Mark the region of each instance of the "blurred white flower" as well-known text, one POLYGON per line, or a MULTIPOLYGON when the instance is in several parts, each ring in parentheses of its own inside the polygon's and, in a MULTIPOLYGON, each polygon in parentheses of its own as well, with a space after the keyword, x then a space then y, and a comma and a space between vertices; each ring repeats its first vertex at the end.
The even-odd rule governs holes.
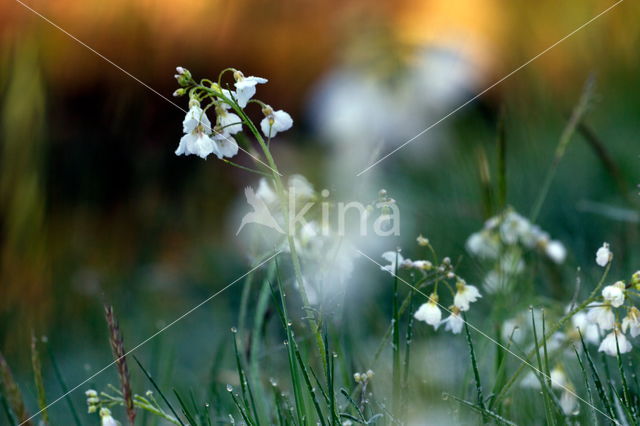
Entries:
POLYGON ((261 199, 267 204, 271 204, 277 202, 277 195, 265 178, 261 178, 259 182, 258 188, 256 192, 256 196, 261 199))
POLYGON ((431 262, 427 260, 416 260, 411 263, 411 267, 421 270, 430 270, 434 267, 433 266, 431 262))
POLYGON ((580 332, 586 341, 594 344, 599 343, 600 340, 599 329, 597 324, 589 322, 587 317, 587 313, 580 311, 573 315, 571 319, 574 328, 580 331, 580 332))
POLYGON ((275 111, 268 105, 261 109, 265 117, 260 123, 262 131, 266 138, 271 138, 275 137, 277 133, 285 131, 291 128, 293 124, 293 121, 290 115, 286 112, 282 110, 275 111))
POLYGON ((610 304, 602 304, 595 302, 589 305, 591 307, 587 314, 587 318, 589 322, 597 324, 601 330, 608 330, 613 328, 615 323, 615 317, 610 304))
POLYGON ((624 292, 625 288, 624 282, 618 281, 612 285, 606 286, 602 291, 602 295, 604 300, 616 308, 621 306, 624 302, 625 296, 624 292))
POLYGON ((478 298, 482 297, 476 287, 472 285, 467 285, 463 280, 459 280, 456 284, 456 293, 454 297, 454 305, 462 311, 467 311, 471 302, 475 302, 478 298))
POLYGON ((415 319, 426 322, 428 324, 433 326, 436 331, 440 324, 442 315, 441 311, 437 304, 438 300, 437 294, 433 293, 430 297, 428 302, 421 305, 414 315, 415 319))
MULTIPOLYGON (((556 367, 550 371, 549 379, 550 379, 552 388, 556 389, 560 389, 564 388, 567 382, 566 376, 563 370, 559 367, 556 367)), ((540 381, 538 377, 534 371, 530 371, 522 380, 520 383, 521 387, 528 388, 537 389, 541 389, 540 381)), ((543 375, 542 380, 546 379, 543 375)), ((541 371, 537 374, 543 374, 541 371)))
POLYGON ((178 147, 175 152, 176 155, 188 155, 193 154, 205 159, 210 154, 216 151, 216 147, 214 143, 208 135, 211 133, 211 124, 205 113, 199 106, 194 104, 187 113, 183 122, 183 131, 185 134, 181 139, 178 147))
POLYGON ((560 405, 565 415, 577 415, 579 412, 579 406, 575 391, 572 385, 568 384, 563 391, 560 397, 560 405))
POLYGON ((111 416, 111 413, 109 409, 105 408, 101 408, 99 413, 101 418, 101 425, 104 426, 118 426, 118 422, 111 416))
POLYGON ((488 232, 485 230, 471 234, 467 240, 466 245, 466 249, 471 253, 479 257, 491 259, 497 257, 499 253, 499 242, 488 232))
POLYGON ((609 244, 605 242, 597 251, 596 254, 596 262, 599 266, 604 267, 609 263, 612 258, 612 253, 609 248, 609 244))
POLYGON ((454 306, 451 308, 451 312, 449 316, 440 323, 445 325, 445 330, 450 331, 454 334, 459 334, 464 326, 464 320, 460 314, 460 310, 454 306))
POLYGON ((563 388, 567 384, 567 379, 566 375, 562 369, 558 367, 556 367, 550 371, 550 379, 552 388, 557 389, 563 388))
POLYGON ((618 347, 620 354, 626 353, 631 351, 632 347, 631 343, 627 339, 625 335, 616 328, 606 336, 600 345, 598 351, 604 352, 608 355, 613 356, 617 356, 618 351, 618 347), (617 344, 615 343, 617 338, 617 344))
POLYGON ((505 214, 500 227, 500 235, 505 244, 511 245, 517 243, 521 236, 528 232, 531 226, 530 222, 519 214, 513 211, 509 211, 505 214))
POLYGON ((390 273, 391 275, 395 275, 397 269, 410 266, 412 262, 410 259, 404 259, 400 253, 396 251, 387 251, 382 254, 383 259, 391 263, 388 265, 382 266, 381 269, 390 273), (397 262, 397 268, 396 265, 396 260, 397 262))
POLYGON ((546 244, 545 250, 548 257, 554 262, 558 264, 563 263, 565 259, 567 254, 566 249, 562 243, 555 240, 553 240, 546 244))
POLYGON ((626 333, 628 329, 632 337, 637 337, 640 333, 640 311, 634 306, 629 309, 627 316, 623 319, 622 324, 622 331, 626 333))
POLYGON ((295 199, 311 199, 316 195, 315 190, 312 184, 303 176, 299 174, 294 174, 289 177, 288 182, 288 190, 293 193, 295 199))

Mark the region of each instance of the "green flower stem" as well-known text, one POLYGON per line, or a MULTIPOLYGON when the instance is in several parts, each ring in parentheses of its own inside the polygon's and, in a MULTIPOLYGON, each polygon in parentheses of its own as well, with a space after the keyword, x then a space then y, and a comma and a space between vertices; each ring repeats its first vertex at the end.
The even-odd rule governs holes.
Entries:
MULTIPOLYGON (((599 297, 598 293, 603 285, 611 267, 611 262, 609 262, 599 282, 587 299, 561 318, 554 327, 550 328, 544 337, 544 341, 546 341, 555 333, 562 328, 571 317, 577 313, 585 309, 589 304, 593 302, 599 297)), ((496 396, 495 401, 497 402, 506 396, 507 391, 514 385, 520 375, 528 365, 522 363, 503 387, 496 396)), ((528 361, 537 352, 535 347, 524 357, 528 361)))
MULTIPOLYGON (((306 313, 312 312, 302 275, 300 261, 296 250, 294 238, 289 228, 290 219, 286 196, 282 179, 282 175, 279 171, 268 146, 255 125, 242 109, 232 100, 227 98, 220 92, 201 85, 200 88, 208 93, 221 99, 231 106, 235 112, 239 115, 256 139, 261 147, 268 164, 271 169, 273 179, 285 220, 285 231, 287 236, 291 258, 298 287, 306 313)), ((325 345, 320 330, 318 322, 313 316, 309 316, 309 321, 313 333, 315 334, 317 345, 323 359, 323 365, 326 371, 327 365, 327 361, 324 356, 325 352, 325 345)))

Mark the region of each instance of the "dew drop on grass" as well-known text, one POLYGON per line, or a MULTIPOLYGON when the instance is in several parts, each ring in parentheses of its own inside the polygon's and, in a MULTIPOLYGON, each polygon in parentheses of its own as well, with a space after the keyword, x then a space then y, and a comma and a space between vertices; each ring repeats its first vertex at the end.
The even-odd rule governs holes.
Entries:
POLYGON ((274 387, 277 387, 277 382, 274 378, 270 378, 269 380, 271 385, 274 387))
POLYGON ((446 401, 447 399, 448 401, 449 397, 448 393, 444 392, 443 394, 442 392, 442 399, 446 401))
POLYGON ((290 320, 288 323, 287 321, 287 326, 291 327, 292 326, 292 322, 290 320))
POLYGON ((233 386, 231 384, 227 384, 226 389, 229 392, 233 392, 233 386))
POLYGON ((237 329, 236 327, 232 327, 231 330, 231 332, 235 334, 236 332, 237 334, 237 329))

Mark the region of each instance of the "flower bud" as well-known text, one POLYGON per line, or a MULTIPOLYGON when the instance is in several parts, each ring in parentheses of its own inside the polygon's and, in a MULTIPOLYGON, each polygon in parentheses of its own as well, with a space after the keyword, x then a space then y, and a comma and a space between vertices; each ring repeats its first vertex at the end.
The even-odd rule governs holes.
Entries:
POLYGON ((183 88, 179 88, 173 92, 173 96, 176 97, 180 97, 186 94, 186 90, 183 88))
POLYGON ((192 76, 190 72, 186 69, 182 67, 178 67, 176 68, 177 74, 174 75, 174 76, 178 82, 179 85, 184 87, 189 86, 189 85, 192 81, 192 76))

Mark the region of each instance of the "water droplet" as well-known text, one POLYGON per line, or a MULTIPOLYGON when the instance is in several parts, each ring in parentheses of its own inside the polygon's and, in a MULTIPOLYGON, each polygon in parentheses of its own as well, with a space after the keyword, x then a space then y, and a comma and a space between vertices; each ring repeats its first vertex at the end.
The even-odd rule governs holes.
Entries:
POLYGON ((270 378, 269 380, 271 385, 274 387, 277 387, 277 382, 274 378, 270 378))
POLYGON ((236 327, 232 327, 231 330, 232 333, 237 333, 237 329, 236 327))
POLYGON ((286 340, 283 342, 286 347, 288 344, 288 340, 286 340))
POLYGON ((227 384, 226 389, 229 392, 233 392, 233 386, 231 384, 227 384))
POLYGON ((288 323, 287 321, 287 326, 291 327, 292 326, 292 322, 290 320, 288 323))
POLYGON ((444 400, 448 400, 449 398, 449 394, 447 393, 442 393, 442 399, 444 400))
POLYGON ((338 356, 339 355, 335 352, 333 352, 332 356, 334 357, 332 358, 337 358, 338 356))
POLYGON ((204 405, 206 409, 207 407, 207 410, 210 406, 210 405, 207 401, 204 405))

